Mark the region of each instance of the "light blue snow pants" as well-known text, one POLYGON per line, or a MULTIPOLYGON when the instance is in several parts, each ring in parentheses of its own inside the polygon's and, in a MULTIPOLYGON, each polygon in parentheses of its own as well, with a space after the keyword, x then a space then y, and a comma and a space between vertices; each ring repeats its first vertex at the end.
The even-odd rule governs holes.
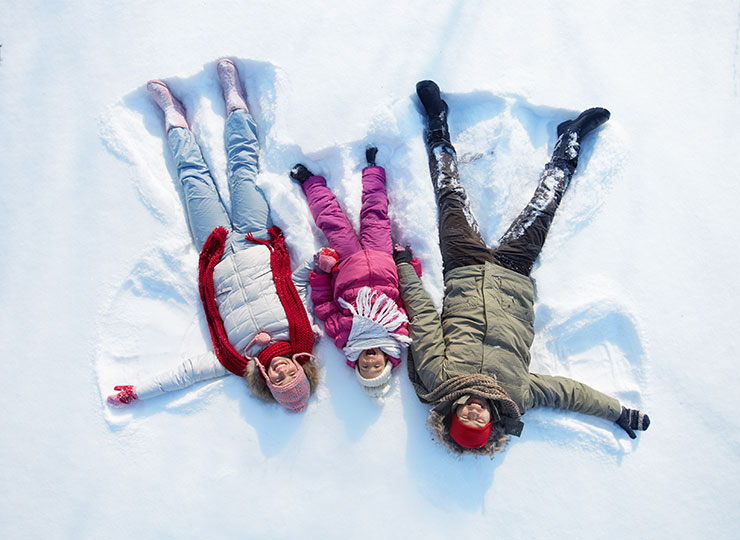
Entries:
POLYGON ((226 209, 192 132, 183 128, 172 128, 168 133, 168 143, 175 162, 184 193, 187 217, 193 239, 199 251, 215 227, 221 226, 239 234, 230 234, 228 242, 235 250, 252 244, 243 239, 250 231, 258 239, 270 239, 267 231, 272 225, 268 204, 262 191, 254 182, 258 172, 258 159, 259 143, 256 136, 256 125, 251 115, 243 110, 235 110, 227 118, 224 129, 224 138, 227 157, 228 184, 231 198, 231 218, 226 209))

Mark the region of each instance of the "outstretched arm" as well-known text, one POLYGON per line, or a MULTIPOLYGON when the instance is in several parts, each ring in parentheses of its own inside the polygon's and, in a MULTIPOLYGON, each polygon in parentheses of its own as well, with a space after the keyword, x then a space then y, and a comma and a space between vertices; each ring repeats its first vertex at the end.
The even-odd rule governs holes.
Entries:
POLYGON ((333 339, 337 347, 342 348, 346 343, 351 327, 352 321, 352 317, 345 315, 339 308, 334 300, 331 285, 331 274, 314 270, 310 274, 311 292, 311 296, 314 306, 314 312, 318 318, 324 321, 324 327, 327 335, 333 339))
POLYGON ((406 262, 399 262, 398 269, 401 296, 409 319, 409 334, 412 339, 408 361, 409 365, 409 376, 418 378, 428 390, 433 390, 440 380, 445 361, 445 347, 440 316, 425 290, 419 277, 410 263, 406 262))
POLYGON ((187 359, 175 368, 158 374, 135 385, 128 385, 117 387, 118 393, 108 396, 108 402, 113 406, 122 406, 136 399, 149 399, 165 393, 185 388, 206 380, 223 377, 230 374, 221 364, 213 352, 208 352, 191 359, 187 359))
POLYGON ((537 374, 532 373, 530 377, 531 404, 527 408, 543 406, 548 407, 565 409, 606 419, 614 422, 619 418, 621 411, 621 406, 618 400, 594 389, 585 384, 566 377, 537 374))
POLYGON ((313 267, 313 260, 307 260, 297 267, 292 274, 292 279, 304 305, 309 307, 309 291, 310 277, 313 267))
POLYGON ((331 281, 331 274, 314 270, 310 274, 311 298, 314 305, 314 310, 317 317, 323 321, 328 320, 334 313, 338 312, 338 307, 334 301, 332 292, 331 281))
POLYGON ((530 374, 531 403, 527 408, 542 406, 560 408, 600 417, 614 422, 627 432, 630 438, 636 438, 635 430, 641 431, 647 430, 650 424, 650 419, 648 415, 638 410, 626 408, 620 405, 618 400, 570 378, 536 374, 530 374))

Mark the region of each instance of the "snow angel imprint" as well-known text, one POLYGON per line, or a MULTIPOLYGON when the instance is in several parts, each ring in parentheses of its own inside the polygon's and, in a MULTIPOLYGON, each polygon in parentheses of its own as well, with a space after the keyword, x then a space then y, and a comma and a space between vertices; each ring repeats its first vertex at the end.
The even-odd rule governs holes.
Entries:
MULTIPOLYGON (((330 246, 316 254, 314 263, 315 269, 310 275, 311 293, 316 316, 325 322, 326 332, 343 351, 348 365, 355 370, 356 379, 366 393, 380 403, 390 387, 391 370, 400 364, 401 353, 409 344, 407 316, 401 304, 397 271, 393 259, 393 248, 386 190, 385 170, 375 164, 377 148, 371 147, 366 150, 367 165, 362 172, 363 189, 359 239, 323 177, 314 175, 303 164, 297 164, 291 172, 291 177, 302 186, 316 224, 323 232, 330 246)), ((421 269, 417 262, 416 268, 420 274, 421 269)))
POLYGON ((417 94, 424 108, 428 125, 426 136, 430 170, 438 208, 439 231, 445 284, 443 312, 439 315, 409 262, 412 256, 408 250, 396 252, 402 297, 409 313, 412 342, 408 358, 409 375, 420 400, 433 406, 428 419, 435 436, 452 451, 492 455, 503 448, 510 435, 519 436, 523 427, 521 417, 529 409, 540 406, 560 408, 600 417, 616 423, 635 439, 634 430, 648 429, 649 417, 641 412, 623 407, 618 400, 570 378, 529 373, 530 349, 534 336, 534 286, 529 274, 542 248, 553 217, 576 169, 582 138, 608 120, 610 113, 602 108, 588 109, 575 119, 561 123, 557 129, 558 138, 551 161, 547 164, 532 198, 501 239, 497 249, 488 248, 480 235, 464 189, 458 178, 455 151, 451 143, 447 120, 448 109, 436 84, 431 81, 417 83, 417 94))
POLYGON ((164 114, 168 142, 184 192, 186 214, 193 239, 201 253, 199 261, 199 289, 215 351, 187 360, 178 367, 135 384, 115 386, 117 393, 107 397, 111 406, 122 406, 139 399, 147 399, 206 380, 233 374, 245 377, 252 392, 266 401, 273 401, 295 412, 305 410, 310 395, 318 382, 318 369, 313 355, 314 331, 308 310, 308 276, 312 268, 309 261, 293 272, 284 236, 272 223, 269 206, 263 194, 254 181, 258 172, 258 143, 255 123, 249 112, 237 69, 230 59, 221 59, 217 66, 227 111, 224 135, 228 164, 228 182, 231 198, 231 218, 226 211, 196 140, 187 123, 184 109, 163 81, 150 81, 146 88, 164 114))

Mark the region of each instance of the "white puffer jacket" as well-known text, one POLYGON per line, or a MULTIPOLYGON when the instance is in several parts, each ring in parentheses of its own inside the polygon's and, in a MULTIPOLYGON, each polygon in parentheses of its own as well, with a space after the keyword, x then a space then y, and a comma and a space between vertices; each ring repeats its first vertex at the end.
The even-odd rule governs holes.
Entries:
MULTIPOLYGON (((230 342, 239 353, 244 354, 244 348, 259 331, 266 331, 271 337, 270 343, 289 340, 288 320, 277 293, 270 265, 270 249, 263 245, 253 243, 236 250, 228 240, 220 262, 214 267, 214 285, 216 302, 230 342)), ((204 380, 221 377, 229 374, 212 352, 188 360, 171 370, 159 374, 137 384, 136 392, 139 399, 147 399, 166 392, 183 388, 204 380)), ((294 283, 313 325, 313 317, 310 304, 309 275, 313 266, 312 261, 307 261, 293 272, 294 283)), ((247 352, 251 356, 256 356, 263 347, 253 344, 247 352)))
MULTIPOLYGON (((245 347, 257 332, 264 331, 270 335, 272 341, 289 341, 288 321, 276 290, 270 264, 270 250, 265 246, 256 244, 234 252, 230 250, 226 251, 214 269, 214 283, 215 297, 226 332, 230 342, 239 353, 243 354, 245 347)), ((307 262, 293 273, 293 279, 301 299, 309 314, 308 277, 311 270, 311 263, 307 262)), ((263 348, 253 344, 248 351, 250 356, 254 356, 263 348)))

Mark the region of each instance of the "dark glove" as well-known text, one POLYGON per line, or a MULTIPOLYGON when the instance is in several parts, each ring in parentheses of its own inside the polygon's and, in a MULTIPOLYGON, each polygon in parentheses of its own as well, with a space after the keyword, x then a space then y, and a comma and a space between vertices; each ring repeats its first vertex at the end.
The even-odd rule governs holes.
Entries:
POLYGON ((407 263, 411 264, 413 258, 413 254, 411 248, 408 244, 404 247, 400 244, 396 243, 394 247, 393 259, 397 266, 403 263, 407 263))
POLYGON ((371 146, 366 149, 366 160, 368 164, 368 166, 376 166, 375 159, 378 151, 377 147, 371 146))
POLYGON ((294 166, 290 172, 290 177, 295 181, 302 186, 305 181, 312 176, 315 176, 302 164, 299 163, 294 166))
POLYGON ((631 439, 635 439, 636 435, 633 430, 638 430, 642 431, 647 430, 650 424, 650 420, 648 415, 640 412, 639 410, 629 409, 622 406, 621 416, 616 420, 616 424, 625 430, 631 439))
POLYGON ((138 397, 135 392, 135 386, 131 385, 120 385, 113 388, 119 393, 108 396, 107 400, 111 407, 122 407, 138 399, 138 397))

